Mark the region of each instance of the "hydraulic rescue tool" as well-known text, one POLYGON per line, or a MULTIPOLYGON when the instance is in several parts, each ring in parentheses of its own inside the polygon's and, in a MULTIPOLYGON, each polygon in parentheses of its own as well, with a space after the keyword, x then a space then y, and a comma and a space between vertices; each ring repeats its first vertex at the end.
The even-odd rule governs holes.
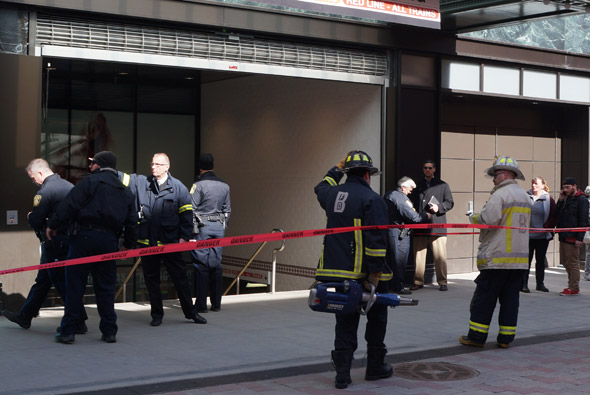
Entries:
POLYGON ((311 309, 315 311, 339 314, 349 314, 359 310, 361 314, 365 315, 374 303, 383 304, 393 307, 400 306, 414 306, 418 304, 418 300, 410 298, 402 297, 396 294, 382 293, 376 293, 374 285, 371 284, 371 292, 364 292, 363 287, 359 282, 352 280, 346 280, 342 282, 317 283, 310 291, 308 302, 311 309), (332 287, 335 291, 329 291, 332 287))

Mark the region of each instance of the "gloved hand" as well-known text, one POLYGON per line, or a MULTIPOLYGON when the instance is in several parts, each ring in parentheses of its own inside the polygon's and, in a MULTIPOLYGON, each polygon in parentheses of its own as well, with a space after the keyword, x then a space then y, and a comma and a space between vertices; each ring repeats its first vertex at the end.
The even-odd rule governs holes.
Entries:
POLYGON ((343 170, 345 165, 346 160, 348 156, 348 154, 335 166, 337 167, 341 170, 343 170))
POLYGON ((363 284, 365 288, 369 291, 371 291, 371 284, 374 285, 375 289, 377 288, 379 284, 380 278, 382 276, 382 272, 372 272, 368 274, 367 280, 365 280, 363 284))

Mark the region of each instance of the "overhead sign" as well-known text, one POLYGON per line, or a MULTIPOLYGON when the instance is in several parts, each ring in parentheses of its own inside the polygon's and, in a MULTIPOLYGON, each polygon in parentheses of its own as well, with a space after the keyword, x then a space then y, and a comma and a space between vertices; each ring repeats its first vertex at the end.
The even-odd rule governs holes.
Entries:
MULTIPOLYGON (((397 0, 393 1, 385 0, 257 0, 255 1, 243 1, 244 5, 249 8, 258 5, 265 8, 278 9, 282 11, 299 13, 307 11, 323 14, 329 17, 337 15, 381 22, 397 23, 431 28, 440 29, 440 0, 397 0)), ((234 1, 232 5, 240 4, 240 1, 234 1)), ((223 1, 209 0, 215 2, 224 3, 223 1)))

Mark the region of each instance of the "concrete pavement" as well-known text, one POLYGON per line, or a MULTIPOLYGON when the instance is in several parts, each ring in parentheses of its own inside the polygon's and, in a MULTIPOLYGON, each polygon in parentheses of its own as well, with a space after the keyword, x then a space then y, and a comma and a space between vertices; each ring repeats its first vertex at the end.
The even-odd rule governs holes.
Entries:
MULTIPOLYGON (((207 312, 208 325, 198 325, 184 319, 178 303, 168 300, 163 326, 150 328, 149 305, 134 303, 117 304, 119 331, 117 344, 107 344, 101 341, 95 305, 88 306, 90 333, 76 336, 76 344, 68 345, 54 343, 53 336, 63 311, 58 308, 44 309, 28 331, 0 317, 1 375, 0 393, 36 394, 90 392, 121 394, 209 391, 224 393, 247 393, 267 384, 277 393, 314 393, 332 391, 334 373, 329 364, 329 352, 332 348, 334 319, 332 315, 313 312, 307 307, 307 291, 233 296, 224 298, 221 312, 207 312), (294 389, 284 384, 302 379, 311 382, 309 392, 294 389)), ((549 348, 556 350, 533 363, 543 366, 564 353, 559 365, 569 368, 587 362, 586 346, 590 337, 590 282, 581 281, 581 295, 573 297, 558 296, 568 281, 562 268, 547 269, 546 284, 551 292, 522 294, 517 336, 513 348, 502 350, 495 349, 496 317, 492 323, 488 344, 483 351, 458 345, 457 337, 468 332, 469 302, 475 286, 472 280, 476 274, 450 276, 449 292, 441 292, 428 286, 411 295, 421 301, 417 307, 400 307, 390 311, 386 343, 390 351, 387 359, 395 365, 415 361, 445 362, 475 368, 480 374, 461 383, 483 380, 476 391, 488 391, 492 381, 503 383, 502 368, 487 362, 503 358, 516 364, 521 355, 535 356, 541 350, 549 348), (488 370, 497 376, 484 375, 488 370)), ((460 393, 456 387, 445 388, 439 381, 403 379, 396 374, 393 378, 370 383, 364 381, 362 367, 365 345, 361 342, 355 361, 351 391, 382 393, 398 392, 403 393, 431 393, 438 388, 444 393, 460 393), (406 386, 410 392, 401 392, 406 386)), ((564 376, 567 380, 590 379, 590 371, 576 370, 576 376, 564 376)), ((505 374, 530 369, 526 366, 505 370, 505 374)), ((528 284, 535 284, 533 275, 528 284)), ((583 391, 573 386, 571 391, 583 391)))

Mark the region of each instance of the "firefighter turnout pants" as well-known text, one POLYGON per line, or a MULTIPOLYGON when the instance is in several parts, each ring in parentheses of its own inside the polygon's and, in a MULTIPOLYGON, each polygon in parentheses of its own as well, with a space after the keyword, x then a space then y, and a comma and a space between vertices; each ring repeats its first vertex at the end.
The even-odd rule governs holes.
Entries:
POLYGON ((470 304, 470 317, 468 338, 479 343, 485 343, 487 338, 493 313, 498 300, 500 304, 499 319, 499 331, 496 342, 507 344, 511 343, 515 338, 519 305, 519 292, 521 288, 523 275, 526 270, 514 269, 483 269, 475 280, 476 288, 470 304))

